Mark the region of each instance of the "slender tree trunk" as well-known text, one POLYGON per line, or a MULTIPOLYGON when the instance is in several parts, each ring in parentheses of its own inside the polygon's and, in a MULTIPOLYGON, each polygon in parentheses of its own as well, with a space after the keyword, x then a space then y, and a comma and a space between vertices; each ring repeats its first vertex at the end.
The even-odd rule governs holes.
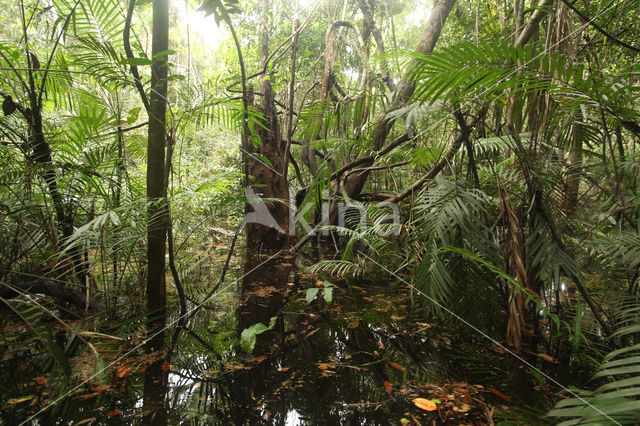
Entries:
POLYGON ((149 117, 147 178, 148 216, 147 233, 148 237, 147 254, 147 306, 153 317, 163 322, 166 304, 165 263, 166 220, 164 207, 165 181, 164 174, 165 144, 166 134, 165 129, 167 102, 167 76, 168 72, 166 56, 157 57, 157 53, 168 51, 169 8, 169 0, 153 0, 153 29, 152 52, 153 57, 149 117))

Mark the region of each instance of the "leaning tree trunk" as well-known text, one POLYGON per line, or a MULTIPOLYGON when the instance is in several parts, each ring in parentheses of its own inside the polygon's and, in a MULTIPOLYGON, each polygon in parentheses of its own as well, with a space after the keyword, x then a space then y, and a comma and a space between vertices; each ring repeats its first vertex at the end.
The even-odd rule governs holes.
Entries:
MULTIPOLYGON (((405 106, 415 90, 415 82, 410 68, 401 82, 398 86, 393 98, 393 101, 390 107, 385 113, 381 113, 376 119, 372 133, 372 141, 374 149, 378 151, 383 148, 393 125, 394 121, 387 116, 389 112, 405 106)), ((441 0, 434 7, 417 44, 415 50, 420 53, 425 55, 431 53, 435 47, 448 16, 454 5, 456 0, 441 0)), ((361 192, 366 182, 369 173, 368 169, 364 171, 352 174, 347 178, 344 184, 345 193, 350 197, 357 197, 361 192)), ((361 165, 367 167, 372 165, 373 161, 361 165)))

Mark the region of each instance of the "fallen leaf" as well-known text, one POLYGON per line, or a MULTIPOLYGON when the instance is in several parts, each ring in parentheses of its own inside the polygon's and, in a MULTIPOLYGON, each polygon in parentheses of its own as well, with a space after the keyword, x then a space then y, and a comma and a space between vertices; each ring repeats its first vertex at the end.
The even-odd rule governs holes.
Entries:
POLYGON ((368 302, 374 302, 374 299, 370 298, 372 297, 364 296, 363 299, 364 300, 368 302))
POLYGON ((123 366, 120 366, 116 368, 116 377, 119 378, 123 378, 128 377, 131 373, 131 369, 127 367, 123 366))
POLYGON ((252 359, 250 362, 260 363, 264 361, 268 358, 266 355, 261 355, 252 359))
POLYGON ((433 402, 430 400, 423 398, 416 398, 412 400, 415 406, 423 410, 428 411, 434 411, 437 409, 437 405, 433 402))
POLYGON ((91 387, 90 390, 94 392, 102 392, 110 388, 110 385, 101 385, 99 386, 91 387))
POLYGON ((161 370, 164 372, 168 372, 171 368, 171 366, 172 364, 168 362, 164 362, 161 366, 161 370))
POLYGON ((391 319, 394 320, 401 320, 405 318, 404 316, 395 315, 395 314, 391 316, 391 319))
POLYGON ((280 265, 283 267, 290 267, 293 265, 289 263, 281 263, 280 265))
POLYGON ((380 343, 379 345, 379 349, 384 350, 385 348, 385 347, 384 343, 380 343))
POLYGON ((90 423, 96 420, 96 418, 94 417, 90 418, 88 418, 80 421, 74 424, 77 426, 78 426, 90 423))
POLYGON ((319 369, 324 371, 325 370, 335 367, 331 364, 325 363, 319 363, 318 366, 319 369))
POLYGON ((108 416, 109 418, 123 414, 122 413, 122 411, 118 409, 115 409, 108 413, 108 416))
POLYGON ((148 369, 148 365, 143 365, 139 370, 139 372, 144 372, 148 369))
POLYGON ((549 355, 542 353, 538 353, 537 356, 548 362, 553 363, 558 363, 558 361, 554 358, 549 355))
POLYGON ((390 382, 388 381, 384 381, 384 386, 388 393, 392 393, 392 386, 390 382))
POLYGON ((509 403, 511 402, 511 398, 503 393, 495 389, 491 388, 488 387, 487 390, 505 401, 509 403))
POLYGON ((354 285, 350 287, 359 291, 363 291, 364 289, 365 288, 358 286, 354 285))
POLYGON ((469 393, 465 390, 463 390, 463 402, 466 404, 471 404, 473 401, 473 399, 469 393))
POLYGON ((281 367, 276 370, 279 372, 286 372, 290 369, 287 367, 281 367))
POLYGON ((397 363, 392 361, 389 361, 389 365, 393 368, 400 371, 404 371, 405 370, 404 367, 397 363))
POLYGON ((40 385, 46 385, 48 381, 48 378, 44 376, 40 376, 35 378, 36 383, 40 385))
POLYGON ((321 329, 319 328, 315 328, 317 329, 313 330, 306 335, 307 338, 313 335, 319 331, 321 329))
POLYGON ((10 404, 16 404, 31 400, 35 397, 31 396, 24 396, 26 397, 16 398, 12 398, 7 401, 10 404))
POLYGON ((453 409, 453 411, 463 413, 465 413, 471 410, 472 408, 471 406, 467 404, 463 404, 462 406, 458 407, 454 406, 453 409))
POLYGON ((347 328, 352 329, 358 328, 359 324, 359 322, 357 321, 353 321, 347 324, 347 328))

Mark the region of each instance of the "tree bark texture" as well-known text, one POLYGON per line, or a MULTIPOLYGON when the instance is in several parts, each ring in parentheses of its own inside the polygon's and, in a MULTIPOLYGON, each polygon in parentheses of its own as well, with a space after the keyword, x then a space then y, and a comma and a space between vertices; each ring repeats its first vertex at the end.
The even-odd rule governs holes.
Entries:
POLYGON ((153 0, 153 29, 152 52, 153 57, 149 117, 147 179, 148 215, 147 234, 148 238, 147 251, 147 308, 155 316, 163 317, 166 305, 165 261, 166 219, 164 206, 165 182, 164 173, 165 147, 166 133, 165 129, 167 102, 167 81, 168 69, 166 56, 157 56, 157 53, 168 51, 169 7, 168 0, 153 0))

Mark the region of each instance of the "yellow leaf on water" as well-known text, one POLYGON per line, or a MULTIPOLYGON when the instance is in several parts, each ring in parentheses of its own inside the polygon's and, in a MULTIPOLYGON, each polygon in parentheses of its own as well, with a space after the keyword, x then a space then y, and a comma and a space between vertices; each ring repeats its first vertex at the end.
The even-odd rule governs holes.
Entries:
POLYGON ((415 406, 423 410, 428 411, 434 411, 437 409, 437 405, 430 400, 423 398, 416 398, 412 400, 415 406))

